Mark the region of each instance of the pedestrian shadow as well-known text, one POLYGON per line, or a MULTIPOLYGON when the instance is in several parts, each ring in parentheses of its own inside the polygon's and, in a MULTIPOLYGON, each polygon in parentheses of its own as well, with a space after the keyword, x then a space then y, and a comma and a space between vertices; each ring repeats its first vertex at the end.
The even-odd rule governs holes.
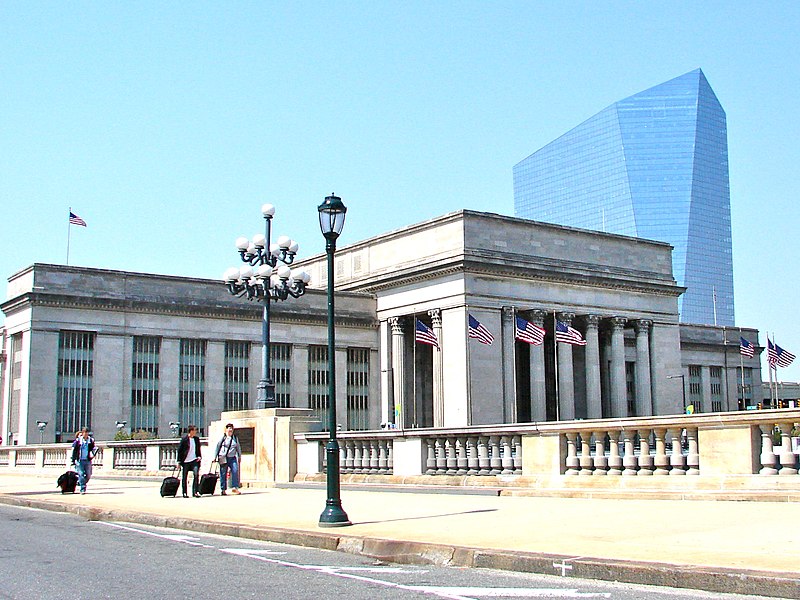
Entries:
POLYGON ((404 517, 392 519, 388 519, 369 521, 363 521, 353 522, 353 525, 358 525, 375 524, 392 522, 418 520, 464 515, 482 513, 495 512, 499 509, 491 508, 493 509, 478 509, 466 511, 430 515, 410 517, 404 517))

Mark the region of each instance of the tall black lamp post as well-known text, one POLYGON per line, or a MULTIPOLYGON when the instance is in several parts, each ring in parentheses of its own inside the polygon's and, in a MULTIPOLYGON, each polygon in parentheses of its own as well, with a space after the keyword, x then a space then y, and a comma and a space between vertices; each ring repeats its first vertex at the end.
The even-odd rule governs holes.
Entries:
POLYGON ((274 205, 264 204, 262 208, 262 214, 265 220, 265 235, 256 234, 251 241, 244 237, 239 237, 235 242, 242 261, 246 264, 240 268, 233 267, 227 270, 223 277, 230 293, 236 296, 246 296, 248 300, 263 301, 262 324, 262 361, 261 377, 257 386, 258 391, 256 408, 275 408, 277 404, 275 393, 275 384, 271 374, 270 363, 270 309, 271 301, 285 300, 289 297, 298 297, 303 295, 311 277, 303 270, 289 269, 300 246, 287 236, 280 236, 275 244, 271 243, 271 222, 275 212, 274 205))
POLYGON ((326 447, 327 470, 326 468, 327 490, 326 507, 320 516, 319 527, 331 527, 346 526, 352 524, 342 507, 340 493, 340 452, 337 436, 335 381, 335 341, 334 318, 334 258, 336 242, 343 228, 347 209, 339 197, 332 194, 318 207, 320 226, 322 233, 326 240, 327 266, 328 342, 328 362, 329 440, 326 447))

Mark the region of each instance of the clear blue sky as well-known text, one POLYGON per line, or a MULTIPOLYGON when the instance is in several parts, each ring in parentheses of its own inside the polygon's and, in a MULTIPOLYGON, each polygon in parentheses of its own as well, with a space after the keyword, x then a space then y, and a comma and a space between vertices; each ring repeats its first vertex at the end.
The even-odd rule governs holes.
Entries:
MULTIPOLYGON (((275 229, 300 241, 302 257, 324 250, 315 209, 327 193, 336 192, 350 209, 341 245, 462 208, 513 215, 512 165, 616 100, 701 67, 727 113, 728 124, 737 324, 777 335, 777 343, 800 356, 800 324, 793 287, 797 279, 800 99, 800 2, 312 2, 63 2, 0 2, 0 198, 3 220, 0 255, 3 299, 6 276, 34 262, 65 263, 68 207, 88 222, 88 229, 72 227, 69 264, 212 278, 238 262, 232 240, 262 230, 261 203, 276 204, 275 229)), ((800 359, 778 373, 782 380, 800 380, 800 359)))

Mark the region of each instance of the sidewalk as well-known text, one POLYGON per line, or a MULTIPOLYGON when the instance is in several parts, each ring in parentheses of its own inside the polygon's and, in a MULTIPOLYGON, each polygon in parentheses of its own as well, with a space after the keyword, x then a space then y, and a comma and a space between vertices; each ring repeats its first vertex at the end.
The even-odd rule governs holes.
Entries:
POLYGON ((160 480, 92 479, 87 495, 60 495, 54 477, 1 474, 0 479, 0 503, 76 513, 90 519, 127 521, 353 552, 393 562, 429 563, 492 568, 608 580, 800 599, 800 506, 795 503, 564 498, 500 496, 342 489, 342 505, 354 525, 326 530, 317 526, 326 498, 325 488, 245 488, 241 496, 190 498, 161 498, 158 493, 160 480))

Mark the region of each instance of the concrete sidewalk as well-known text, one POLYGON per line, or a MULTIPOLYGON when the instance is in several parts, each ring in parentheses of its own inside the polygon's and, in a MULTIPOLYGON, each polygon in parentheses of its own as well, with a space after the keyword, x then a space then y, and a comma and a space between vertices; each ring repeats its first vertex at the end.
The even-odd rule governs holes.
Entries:
POLYGON ((2 503, 76 513, 90 519, 128 521, 351 552, 390 561, 493 568, 607 580, 789 598, 800 598, 800 505, 793 503, 527 497, 342 489, 342 504, 353 526, 322 530, 317 523, 326 501, 326 489, 290 488, 244 489, 240 496, 189 498, 160 498, 158 479, 92 479, 87 495, 60 495, 53 477, 1 474, 0 499, 2 503))

